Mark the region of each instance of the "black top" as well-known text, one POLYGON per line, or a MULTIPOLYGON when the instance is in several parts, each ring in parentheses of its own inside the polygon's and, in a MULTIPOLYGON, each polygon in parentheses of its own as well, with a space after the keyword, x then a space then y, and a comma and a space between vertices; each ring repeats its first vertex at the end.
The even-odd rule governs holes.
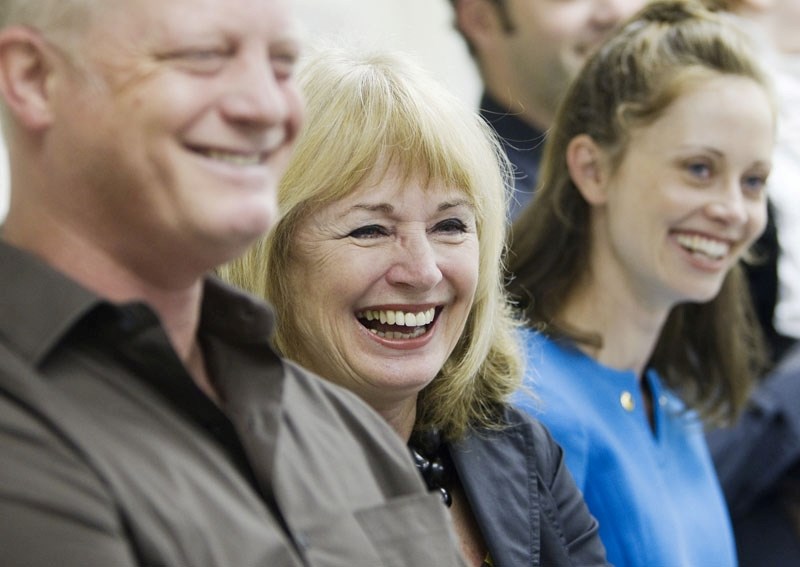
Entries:
POLYGON ((484 93, 481 102, 481 115, 493 128, 500 139, 508 157, 514 167, 515 193, 510 201, 509 208, 509 217, 512 221, 532 198, 538 178, 539 167, 542 156, 545 138, 545 134, 533 127, 516 115, 510 113, 488 94, 484 93))

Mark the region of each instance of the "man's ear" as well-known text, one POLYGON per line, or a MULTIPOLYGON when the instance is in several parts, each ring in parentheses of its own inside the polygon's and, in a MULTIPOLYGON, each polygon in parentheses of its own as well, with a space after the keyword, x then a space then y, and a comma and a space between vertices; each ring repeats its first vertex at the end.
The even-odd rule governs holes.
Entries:
POLYGON ((454 5, 457 27, 466 38, 473 44, 479 47, 485 44, 486 40, 502 31, 502 23, 497 11, 498 7, 488 0, 455 0, 454 5))
POLYGON ((49 83, 51 71, 50 58, 51 51, 38 33, 23 27, 11 27, 0 31, 0 90, 10 111, 23 126, 32 130, 40 130, 47 127, 52 121, 50 102, 49 83))
POLYGON ((607 189, 608 174, 606 169, 607 165, 603 151, 588 134, 580 134, 572 139, 567 146, 566 155, 567 163, 572 180, 586 201, 591 205, 602 205, 608 200, 607 189))

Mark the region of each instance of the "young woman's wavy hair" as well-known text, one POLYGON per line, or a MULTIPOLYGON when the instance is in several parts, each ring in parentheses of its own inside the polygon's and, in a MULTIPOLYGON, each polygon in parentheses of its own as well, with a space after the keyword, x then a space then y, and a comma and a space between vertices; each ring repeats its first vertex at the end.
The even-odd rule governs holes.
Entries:
MULTIPOLYGON (((380 179, 389 167, 396 167, 410 181, 420 178, 462 190, 475 210, 479 248, 479 277, 476 294, 462 337, 437 377, 419 395, 416 430, 436 428, 451 439, 460 437, 469 426, 496 426, 497 409, 521 383, 521 358, 515 332, 516 325, 503 284, 503 256, 506 239, 506 203, 510 179, 508 162, 492 131, 476 114, 406 57, 396 53, 362 53, 341 47, 321 49, 304 62, 297 78, 306 99, 307 117, 288 169, 279 186, 278 200, 282 216, 271 233, 243 257, 218 271, 225 279, 271 301, 279 317, 274 343, 284 355, 310 365, 309 349, 316 348, 314 321, 303 321, 293 316, 293 306, 303 300, 303 284, 289 279, 296 230, 302 221, 330 203, 350 195, 365 179, 380 179)), ((310 368, 324 376, 325 368, 310 368)))
MULTIPOLYGON (((734 75, 752 79, 771 92, 767 79, 752 55, 752 49, 744 35, 696 2, 679 1, 651 2, 591 56, 563 100, 554 126, 549 133, 535 200, 514 223, 509 257, 510 291, 523 304, 530 324, 546 333, 581 341, 602 339, 559 324, 558 315, 572 292, 586 280, 590 249, 590 207, 571 180, 566 160, 566 147, 574 137, 586 133, 608 154, 612 170, 619 166, 625 154, 631 129, 645 127, 658 119, 670 104, 699 81, 721 75, 734 75)), ((708 303, 678 305, 671 311, 649 363, 694 408, 709 419, 731 418, 746 401, 753 375, 765 365, 763 347, 741 267, 736 265, 727 276, 717 297, 708 303)))

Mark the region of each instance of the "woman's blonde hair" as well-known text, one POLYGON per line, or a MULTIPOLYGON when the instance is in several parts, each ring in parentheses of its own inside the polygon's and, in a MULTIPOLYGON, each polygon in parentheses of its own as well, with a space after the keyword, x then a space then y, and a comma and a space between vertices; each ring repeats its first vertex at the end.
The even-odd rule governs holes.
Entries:
POLYGON ((369 176, 382 176, 389 167, 396 167, 407 180, 419 178, 462 190, 475 210, 479 248, 479 277, 474 301, 462 337, 436 378, 419 395, 415 430, 439 429, 447 438, 459 438, 469 426, 497 426, 497 409, 520 384, 522 370, 513 317, 503 285, 503 255, 506 236, 506 201, 510 184, 508 161, 490 128, 472 111, 402 54, 383 52, 362 53, 341 47, 319 50, 305 61, 297 78, 306 99, 307 118, 287 172, 279 186, 278 199, 282 217, 271 232, 243 257, 219 270, 225 279, 271 301, 279 314, 274 344, 283 354, 304 364, 308 333, 316 332, 312 322, 297 321, 291 305, 302 300, 302 282, 288 281, 295 233, 299 224, 321 208, 350 194, 369 176))
MULTIPOLYGON (((770 90, 765 76, 756 61, 747 39, 734 27, 696 2, 675 0, 652 3, 646 6, 589 59, 562 102, 553 129, 549 132, 535 201, 515 221, 508 268, 514 277, 509 289, 524 305, 531 324, 552 335, 565 335, 577 341, 589 338, 561 326, 557 318, 567 299, 586 276, 590 250, 590 207, 572 181, 566 161, 567 145, 577 135, 588 134, 610 156, 611 168, 617 168, 624 157, 631 130, 654 123, 674 100, 702 79, 723 75, 747 77, 770 90)), ((730 418, 746 401, 754 373, 764 367, 765 357, 741 267, 736 265, 728 274, 717 297, 704 304, 680 304, 672 310, 658 340, 650 362, 670 386, 681 392, 688 403, 710 418, 730 418)))

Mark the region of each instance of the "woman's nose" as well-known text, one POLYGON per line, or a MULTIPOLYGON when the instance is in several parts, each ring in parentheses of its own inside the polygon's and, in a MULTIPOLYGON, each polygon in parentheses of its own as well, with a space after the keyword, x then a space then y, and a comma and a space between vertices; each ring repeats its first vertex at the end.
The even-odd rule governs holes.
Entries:
POLYGON ((392 260, 392 264, 387 274, 388 281, 393 285, 397 285, 420 289, 430 289, 434 287, 442 280, 443 276, 438 264, 437 254, 426 234, 415 234, 400 239, 392 252, 395 256, 392 260))
POLYGON ((740 225, 746 223, 749 215, 748 206, 742 193, 741 189, 738 185, 734 188, 730 188, 721 193, 711 202, 707 205, 706 210, 707 214, 716 221, 729 225, 740 225))

